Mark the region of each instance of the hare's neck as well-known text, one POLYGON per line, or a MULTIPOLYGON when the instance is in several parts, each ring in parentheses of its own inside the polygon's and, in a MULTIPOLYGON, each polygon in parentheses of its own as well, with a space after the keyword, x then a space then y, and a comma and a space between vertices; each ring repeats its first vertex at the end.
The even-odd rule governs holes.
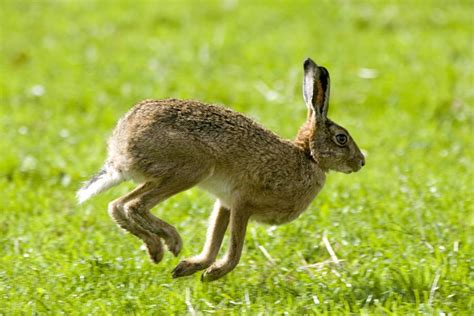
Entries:
POLYGON ((304 154, 311 158, 310 143, 310 139, 314 131, 314 125, 310 123, 312 122, 308 119, 301 127, 299 130, 297 135, 294 141, 294 144, 303 150, 304 154))

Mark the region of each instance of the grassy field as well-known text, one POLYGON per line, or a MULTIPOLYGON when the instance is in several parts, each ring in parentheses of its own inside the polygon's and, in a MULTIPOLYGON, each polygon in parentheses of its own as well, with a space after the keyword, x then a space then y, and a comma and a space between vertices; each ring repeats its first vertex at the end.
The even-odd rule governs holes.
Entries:
POLYGON ((474 158, 473 1, 233 1, 28 1, 4 0, 0 2, 0 193, 0 315, 31 314, 227 314, 314 314, 318 313, 391 314, 467 314, 474 309, 473 294, 474 158), (140 241, 117 228, 106 212, 108 202, 133 188, 133 184, 123 184, 79 207, 74 196, 81 183, 99 169, 105 157, 105 141, 118 118, 140 99, 173 97, 197 99, 225 105, 246 114, 286 138, 293 138, 306 113, 301 93, 302 62, 308 55, 330 70, 332 81, 330 117, 347 128, 367 155, 366 167, 356 175, 330 174, 325 188, 304 214, 294 222, 276 228, 254 223, 249 226, 242 261, 232 273, 217 282, 202 284, 198 275, 173 281, 170 272, 181 259, 199 252, 204 241, 206 224, 213 202, 212 197, 196 189, 179 194, 156 207, 154 213, 178 227, 185 244, 179 259, 168 253, 159 265, 152 265, 140 247, 140 241), (332 264, 323 237, 331 244, 342 265, 332 264))

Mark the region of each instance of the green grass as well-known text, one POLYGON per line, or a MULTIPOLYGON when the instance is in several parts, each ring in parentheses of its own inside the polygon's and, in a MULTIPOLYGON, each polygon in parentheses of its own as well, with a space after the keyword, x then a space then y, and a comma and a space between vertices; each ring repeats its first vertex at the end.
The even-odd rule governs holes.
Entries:
POLYGON ((473 1, 341 1, 221 1, 26 1, 4 0, 0 2, 1 59, 0 76, 0 315, 23 314, 125 314, 178 314, 214 312, 218 314, 308 314, 332 312, 362 314, 462 314, 474 310, 473 294, 474 158, 473 1), (302 61, 308 55, 330 70, 332 79, 331 118, 348 128, 368 157, 364 170, 353 175, 331 174, 323 191, 298 220, 276 228, 253 223, 249 227, 242 261, 232 273, 215 283, 201 284, 199 275, 174 281, 169 274, 179 260, 199 252, 205 237, 206 222, 213 203, 211 197, 195 188, 172 198, 155 208, 155 213, 178 227, 185 244, 179 259, 168 254, 158 266, 150 263, 138 240, 118 229, 106 213, 107 202, 130 190, 134 185, 125 183, 79 207, 73 195, 82 182, 99 169, 105 157, 105 141, 117 119, 136 102, 145 98, 191 98, 226 105, 250 116, 284 137, 292 138, 306 115, 301 93, 302 61), (326 262, 331 259, 321 239, 325 234, 341 262, 341 267, 326 262), (362 68, 374 69, 376 78, 361 78, 362 68), (258 248, 262 245, 275 260, 273 265, 258 248), (304 269, 303 265, 322 262, 319 267, 304 269))

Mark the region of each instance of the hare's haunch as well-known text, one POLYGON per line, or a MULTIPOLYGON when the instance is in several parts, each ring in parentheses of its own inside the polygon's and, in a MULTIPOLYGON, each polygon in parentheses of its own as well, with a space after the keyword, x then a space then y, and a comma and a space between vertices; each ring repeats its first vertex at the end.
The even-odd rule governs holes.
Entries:
POLYGON ((173 272, 173 278, 184 276, 206 269, 201 280, 208 281, 218 279, 232 270, 240 260, 247 224, 250 219, 272 224, 280 224, 293 220, 304 211, 324 185, 326 172, 333 170, 348 173, 358 171, 365 163, 364 157, 347 131, 327 118, 330 85, 329 74, 326 69, 315 64, 310 58, 304 62, 303 94, 308 110, 307 119, 299 131, 294 141, 285 140, 243 115, 220 106, 206 104, 196 101, 171 99, 161 100, 147 100, 137 104, 119 121, 109 141, 108 158, 102 170, 79 190, 78 198, 81 203, 92 196, 126 180, 133 180, 140 184, 136 189, 109 204, 109 213, 118 225, 144 241, 151 259, 157 263, 163 258, 163 242, 176 257, 179 253, 182 245, 181 237, 173 226, 151 214, 150 210, 161 201, 192 187, 197 186, 213 194, 217 199, 210 220, 205 246, 200 254, 180 262, 173 272), (230 225, 230 235, 228 252, 222 259, 216 260, 225 232, 230 225))

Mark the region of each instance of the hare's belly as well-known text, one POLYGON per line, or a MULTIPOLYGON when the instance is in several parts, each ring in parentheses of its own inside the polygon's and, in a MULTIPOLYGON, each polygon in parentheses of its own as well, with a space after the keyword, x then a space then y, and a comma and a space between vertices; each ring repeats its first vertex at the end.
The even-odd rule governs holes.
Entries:
POLYGON ((223 177, 215 176, 211 176, 198 184, 197 186, 202 189, 210 193, 220 200, 222 205, 230 209, 232 202, 232 187, 230 183, 223 177))

